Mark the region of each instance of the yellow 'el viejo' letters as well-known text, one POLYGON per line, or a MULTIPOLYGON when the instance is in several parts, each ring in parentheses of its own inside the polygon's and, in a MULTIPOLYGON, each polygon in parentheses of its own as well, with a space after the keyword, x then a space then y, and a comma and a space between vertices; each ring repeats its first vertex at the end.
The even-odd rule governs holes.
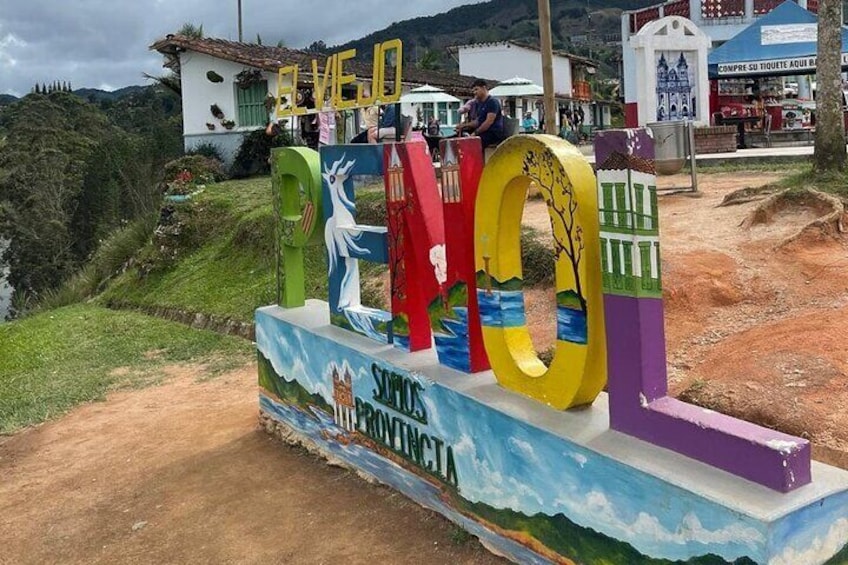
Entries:
POLYGON ((311 66, 316 104, 314 110, 297 106, 297 90, 299 69, 297 65, 280 68, 278 73, 277 104, 276 114, 278 118, 316 113, 322 110, 328 88, 330 104, 333 109, 342 110, 370 106, 374 104, 390 104, 399 102, 402 92, 402 72, 403 50, 402 43, 398 38, 374 45, 374 51, 370 95, 366 96, 362 84, 357 85, 356 98, 346 99, 343 94, 344 88, 358 81, 355 73, 345 74, 345 62, 353 60, 357 51, 353 49, 329 56, 325 63, 323 75, 319 72, 319 63, 317 59, 312 59, 311 66), (386 77, 387 61, 390 55, 395 61, 393 77, 386 77), (387 78, 391 81, 389 94, 386 94, 386 82, 387 78))

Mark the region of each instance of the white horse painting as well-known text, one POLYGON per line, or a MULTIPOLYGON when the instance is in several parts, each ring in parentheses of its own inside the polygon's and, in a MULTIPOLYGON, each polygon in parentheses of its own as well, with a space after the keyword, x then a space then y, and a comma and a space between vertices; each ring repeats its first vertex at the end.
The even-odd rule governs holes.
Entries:
POLYGON ((369 249, 360 247, 357 243, 362 234, 356 227, 356 223, 354 219, 355 205, 346 195, 344 185, 357 161, 352 160, 345 163, 345 154, 330 167, 324 166, 323 177, 329 188, 332 210, 332 214, 325 226, 325 241, 329 259, 329 273, 331 277, 339 267, 338 258, 344 258, 345 273, 341 283, 338 308, 342 310, 360 306, 360 283, 358 259, 351 257, 351 251, 363 255, 369 255, 369 249))

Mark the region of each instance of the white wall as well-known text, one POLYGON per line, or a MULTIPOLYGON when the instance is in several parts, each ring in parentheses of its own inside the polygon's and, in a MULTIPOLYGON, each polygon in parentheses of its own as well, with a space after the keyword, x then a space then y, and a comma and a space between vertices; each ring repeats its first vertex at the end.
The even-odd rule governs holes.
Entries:
MULTIPOLYGON (((480 77, 502 81, 517 77, 526 78, 539 85, 543 84, 541 52, 506 43, 466 46, 458 48, 460 74, 480 77)), ((568 58, 554 55, 554 84, 556 93, 568 97, 572 95, 572 83, 571 64, 568 58)))
MULTIPOLYGON (((246 66, 192 51, 187 51, 180 54, 182 85, 183 115, 183 128, 184 136, 203 135, 226 135, 235 132, 252 131, 258 127, 242 128, 238 125, 230 132, 221 126, 219 120, 211 115, 210 108, 211 104, 217 104, 225 114, 226 119, 238 122, 236 104, 235 75, 244 70, 246 66), (212 83, 206 76, 209 70, 214 71, 225 79, 220 83, 212 83), (215 131, 209 131, 206 122, 216 124, 215 131)), ((277 76, 272 73, 265 73, 270 94, 277 94, 277 76)))

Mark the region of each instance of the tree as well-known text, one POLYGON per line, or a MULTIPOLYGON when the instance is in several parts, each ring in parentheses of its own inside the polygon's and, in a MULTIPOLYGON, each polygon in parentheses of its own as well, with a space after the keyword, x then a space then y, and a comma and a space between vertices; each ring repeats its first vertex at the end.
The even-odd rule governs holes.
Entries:
MULTIPOLYGON (((166 58, 166 66, 172 70, 167 74, 158 76, 143 73, 144 77, 154 81, 158 84, 181 97, 181 74, 178 55, 168 55, 166 58)), ((187 22, 177 31, 177 35, 181 35, 191 39, 198 40, 204 38, 203 24, 197 25, 187 22)))
POLYGON ((427 49, 422 57, 418 60, 417 66, 419 69, 428 70, 438 70, 441 66, 440 55, 438 51, 431 49, 427 49))
POLYGON ((177 35, 181 35, 191 39, 201 39, 204 37, 203 24, 195 25, 189 22, 185 22, 177 32, 177 35))
POLYGON ((816 127, 814 155, 814 170, 818 173, 844 171, 846 162, 846 148, 842 106, 841 58, 842 48, 842 34, 843 8, 841 0, 820 0, 818 8, 818 45, 817 68, 816 127))
POLYGON ((324 41, 320 40, 315 41, 308 46, 306 50, 312 53, 326 53, 328 48, 324 41))

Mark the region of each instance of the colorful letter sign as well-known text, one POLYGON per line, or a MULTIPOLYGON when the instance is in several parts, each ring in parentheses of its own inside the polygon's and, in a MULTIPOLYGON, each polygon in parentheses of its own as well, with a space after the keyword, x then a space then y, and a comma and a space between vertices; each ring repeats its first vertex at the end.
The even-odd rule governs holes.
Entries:
POLYGON ((280 201, 286 269, 286 306, 303 304, 302 252, 314 228, 313 219, 323 203, 328 264, 331 324, 416 352, 435 345, 441 364, 466 372, 484 371, 489 362, 499 384, 560 409, 591 403, 605 385, 609 363, 609 399, 611 427, 785 492, 810 481, 810 443, 667 398, 660 271, 661 267, 652 141, 643 130, 600 133, 596 153, 599 161, 598 184, 585 158, 568 142, 549 136, 515 136, 500 146, 484 169, 479 139, 443 142, 442 181, 438 187, 423 143, 324 147, 320 152, 324 198, 317 200, 314 154, 305 149, 276 152, 275 185, 282 187, 280 201), (545 198, 553 230, 557 297, 557 342, 550 368, 538 358, 526 326, 519 235, 524 200, 532 182, 545 198), (354 175, 383 176, 389 227, 361 226, 355 220, 354 175), (360 304, 359 259, 390 264, 393 312, 384 312, 360 304))
POLYGON ((596 202, 594 176, 584 157, 569 143, 550 136, 520 136, 511 138, 498 149, 484 170, 477 199, 475 245, 479 302, 486 348, 493 371, 501 384, 559 408, 591 403, 605 384, 605 353, 596 202), (557 330, 556 352, 549 368, 539 359, 532 342, 525 321, 520 240, 521 218, 530 182, 535 183, 544 196, 553 229, 556 262, 557 330))
POLYGON ((606 334, 609 362, 610 423, 612 428, 689 456, 785 493, 811 481, 810 445, 807 441, 678 401, 668 396, 661 282, 660 246, 653 141, 645 130, 599 132, 594 145, 598 166, 598 199, 600 203, 601 239, 605 308, 607 312, 606 334))
POLYGON ((280 220, 280 240, 284 277, 278 272, 278 287, 280 278, 284 280, 284 289, 282 297, 277 297, 281 305, 288 308, 303 306, 305 302, 304 289, 304 248, 309 244, 315 242, 317 233, 316 227, 320 224, 322 215, 321 202, 321 184, 318 152, 308 148, 298 147, 296 148, 276 148, 272 150, 272 180, 275 202, 280 220))

